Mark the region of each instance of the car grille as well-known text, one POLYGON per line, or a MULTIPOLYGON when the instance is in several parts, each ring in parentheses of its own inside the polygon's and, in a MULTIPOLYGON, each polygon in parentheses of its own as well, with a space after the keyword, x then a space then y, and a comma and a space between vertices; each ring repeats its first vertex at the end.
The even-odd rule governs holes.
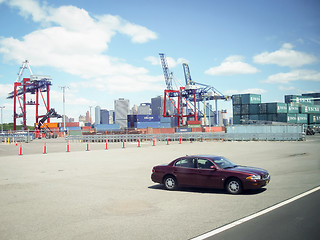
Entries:
POLYGON ((265 180, 269 178, 269 174, 263 174, 265 175, 261 175, 263 181, 264 180, 265 180))

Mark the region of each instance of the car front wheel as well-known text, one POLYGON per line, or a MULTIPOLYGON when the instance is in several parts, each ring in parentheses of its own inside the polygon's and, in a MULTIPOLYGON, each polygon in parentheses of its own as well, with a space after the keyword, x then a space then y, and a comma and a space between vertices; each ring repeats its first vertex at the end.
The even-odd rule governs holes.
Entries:
POLYGON ((164 181, 164 185, 167 190, 175 190, 177 187, 177 181, 175 177, 171 176, 166 176, 168 177, 165 177, 164 181))
POLYGON ((228 181, 226 185, 226 189, 229 193, 234 194, 238 194, 242 192, 242 185, 240 180, 235 178, 233 178, 228 181))

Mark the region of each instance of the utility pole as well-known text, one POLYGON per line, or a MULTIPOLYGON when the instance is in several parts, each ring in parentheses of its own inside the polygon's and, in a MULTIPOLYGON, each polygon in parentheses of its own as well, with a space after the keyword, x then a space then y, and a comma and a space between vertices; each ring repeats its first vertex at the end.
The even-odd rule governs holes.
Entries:
POLYGON ((1 132, 3 133, 3 108, 5 108, 5 106, 0 106, 1 110, 1 130, 2 128, 1 132))
POLYGON ((68 88, 69 90, 69 87, 65 86, 60 86, 60 87, 63 91, 63 121, 64 125, 63 123, 64 129, 64 134, 65 132, 65 128, 66 130, 65 125, 65 89, 68 88))

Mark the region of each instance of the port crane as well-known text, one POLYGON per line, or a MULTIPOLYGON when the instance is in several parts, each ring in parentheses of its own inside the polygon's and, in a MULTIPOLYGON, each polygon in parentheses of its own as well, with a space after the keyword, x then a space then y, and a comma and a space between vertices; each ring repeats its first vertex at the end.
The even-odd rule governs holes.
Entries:
MULTIPOLYGON (((14 125, 14 130, 16 130, 16 123, 18 118, 23 118, 23 127, 25 131, 27 128, 27 105, 35 105, 36 109, 36 122, 45 115, 39 115, 39 106, 42 99, 47 113, 50 108, 50 92, 51 80, 50 76, 34 75, 30 67, 28 60, 25 60, 20 68, 17 79, 14 83, 14 90, 8 94, 7 99, 14 99, 14 107, 13 111, 14 125), (35 101, 27 100, 27 94, 35 94, 36 98, 35 101), (22 78, 25 69, 28 69, 30 73, 30 78, 22 78)), ((50 122, 50 118, 48 118, 47 121, 50 122)))
MULTIPOLYGON (((179 127, 184 125, 183 118, 191 119, 193 124, 199 124, 202 122, 198 121, 198 115, 205 118, 205 111, 202 112, 197 110, 201 107, 197 107, 197 103, 203 102, 205 107, 205 101, 210 100, 215 100, 216 106, 216 117, 218 117, 217 110, 217 100, 230 100, 230 97, 224 95, 212 86, 196 82, 192 80, 189 67, 187 63, 183 63, 183 65, 185 80, 186 85, 176 90, 172 89, 172 83, 173 75, 170 71, 166 59, 165 54, 159 53, 160 57, 165 79, 166 85, 167 87, 164 91, 164 117, 177 117, 179 127), (167 99, 174 105, 175 111, 173 114, 169 114, 167 110, 167 99), (174 99, 177 98, 177 104, 174 99)), ((216 118, 216 122, 219 120, 216 118)))

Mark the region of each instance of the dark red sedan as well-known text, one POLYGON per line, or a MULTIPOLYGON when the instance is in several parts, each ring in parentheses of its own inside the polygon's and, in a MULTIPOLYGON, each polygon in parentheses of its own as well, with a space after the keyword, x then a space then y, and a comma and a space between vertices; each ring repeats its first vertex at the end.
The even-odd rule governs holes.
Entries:
POLYGON ((270 180, 270 176, 267 170, 258 168, 242 166, 238 166, 225 158, 221 156, 209 155, 195 155, 191 156, 187 156, 178 158, 167 165, 161 165, 153 167, 151 178, 153 182, 164 184, 165 188, 169 190, 174 190, 179 186, 200 187, 221 189, 225 189, 232 194, 238 194, 247 189, 258 189, 267 185, 270 180))

